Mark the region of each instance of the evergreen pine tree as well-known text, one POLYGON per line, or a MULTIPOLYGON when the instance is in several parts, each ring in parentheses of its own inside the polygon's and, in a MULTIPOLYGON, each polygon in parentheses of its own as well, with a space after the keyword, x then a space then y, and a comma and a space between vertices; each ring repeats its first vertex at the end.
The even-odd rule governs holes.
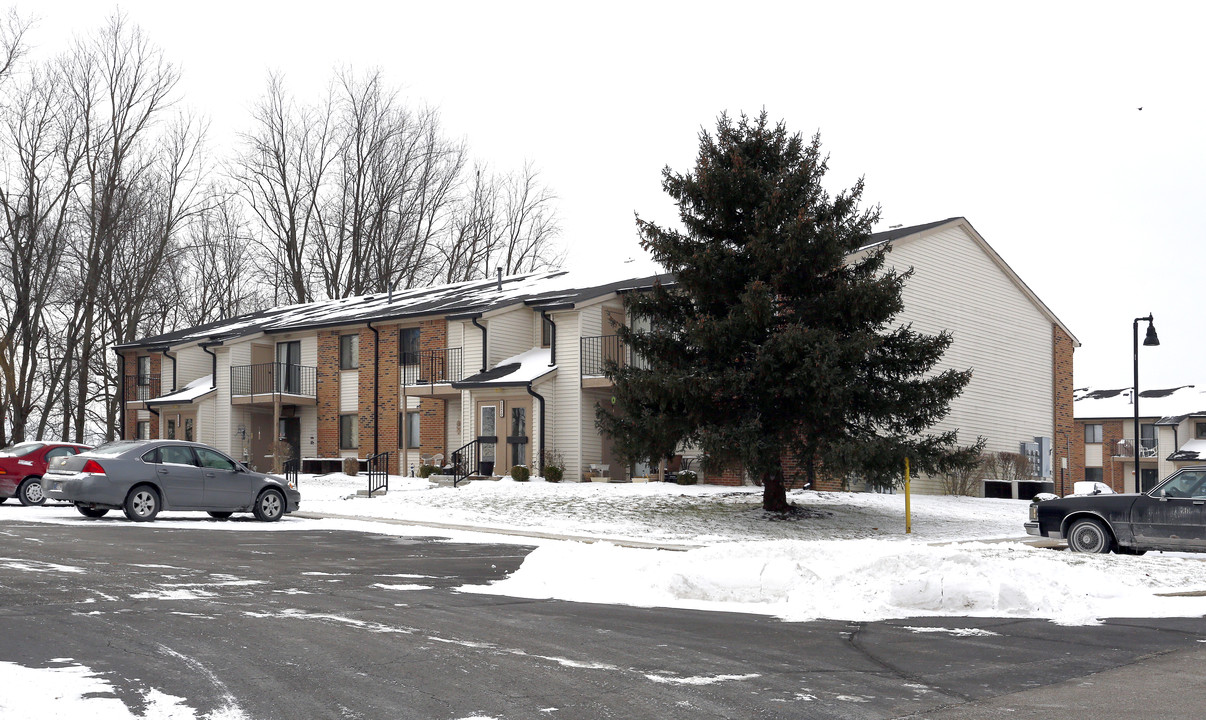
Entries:
POLYGON ((608 368, 614 387, 611 407, 599 407, 597 425, 615 439, 617 452, 631 460, 667 457, 681 441, 699 445, 711 470, 738 462, 764 486, 763 508, 772 511, 788 511, 783 460, 795 457, 814 487, 817 470, 889 484, 901 475, 905 456, 919 472, 935 473, 978 456, 982 443, 960 449, 954 433, 926 434, 970 379, 970 371, 930 372, 951 342, 950 334, 924 335, 892 321, 902 308, 902 287, 912 273, 885 268, 886 244, 868 246, 878 208, 860 210, 863 182, 831 198, 820 184, 828 167, 817 135, 808 143, 780 123, 771 128, 764 110, 757 118, 719 116, 715 135, 702 130, 696 168, 686 175, 663 170, 663 188, 679 206, 683 232, 637 219, 642 245, 675 279, 626 300, 631 316, 648 319, 648 330, 617 329, 638 361, 608 368))

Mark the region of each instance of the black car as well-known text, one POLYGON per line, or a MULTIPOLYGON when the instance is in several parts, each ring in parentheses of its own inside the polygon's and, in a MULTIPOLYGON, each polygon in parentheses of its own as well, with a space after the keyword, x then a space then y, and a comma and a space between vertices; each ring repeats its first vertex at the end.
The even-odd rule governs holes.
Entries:
POLYGON ((1030 535, 1067 540, 1070 549, 1077 552, 1140 554, 1149 550, 1194 551, 1206 552, 1206 467, 1188 467, 1180 470, 1146 493, 1116 494, 1109 492, 1049 499, 1035 499, 1030 506, 1030 520, 1024 525, 1030 535))

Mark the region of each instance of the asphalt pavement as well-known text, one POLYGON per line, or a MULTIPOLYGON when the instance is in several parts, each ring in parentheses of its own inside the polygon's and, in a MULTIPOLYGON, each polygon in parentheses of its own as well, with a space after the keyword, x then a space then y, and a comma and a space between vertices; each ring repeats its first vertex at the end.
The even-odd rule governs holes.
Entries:
POLYGON ((0 506, 0 660, 35 668, 77 663, 105 674, 125 702, 140 713, 148 687, 186 699, 199 715, 236 710, 248 718, 906 718, 1090 717, 1097 718, 1197 718, 1206 704, 1206 688, 1192 668, 1203 658, 1206 624, 1202 619, 1120 620, 1089 627, 1064 627, 1040 620, 937 618, 867 623, 832 622, 786 623, 760 616, 512 598, 461 591, 462 586, 487 584, 517 569, 530 548, 511 544, 464 544, 433 537, 411 538, 347 531, 262 529, 253 521, 196 519, 197 530, 133 524, 119 518, 62 525, 23 522, 16 506, 0 506))

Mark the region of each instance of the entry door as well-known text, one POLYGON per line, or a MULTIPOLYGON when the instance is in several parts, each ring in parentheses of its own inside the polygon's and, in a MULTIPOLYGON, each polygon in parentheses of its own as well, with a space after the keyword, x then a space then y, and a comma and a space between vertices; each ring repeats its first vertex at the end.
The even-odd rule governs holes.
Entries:
POLYGON ((1147 492, 1156 486, 1159 478, 1157 469, 1153 468, 1141 468, 1140 472, 1141 484, 1140 492, 1147 492))
POLYGON ((521 465, 533 469, 530 444, 532 411, 531 401, 507 401, 504 418, 506 422, 505 448, 507 461, 503 471, 508 471, 513 465, 521 465))
POLYGON ((278 437, 283 438, 287 443, 289 447, 289 456, 282 459, 282 463, 288 460, 298 460, 300 457, 300 448, 301 428, 299 416, 290 418, 281 418, 279 422, 278 437))
POLYGON ((300 394, 300 372, 301 354, 300 341, 277 342, 278 384, 278 391, 287 394, 300 394))
POLYGON ((477 473, 483 475, 494 475, 497 456, 498 432, 498 402, 478 402, 477 407, 477 439, 479 443, 479 452, 477 473))

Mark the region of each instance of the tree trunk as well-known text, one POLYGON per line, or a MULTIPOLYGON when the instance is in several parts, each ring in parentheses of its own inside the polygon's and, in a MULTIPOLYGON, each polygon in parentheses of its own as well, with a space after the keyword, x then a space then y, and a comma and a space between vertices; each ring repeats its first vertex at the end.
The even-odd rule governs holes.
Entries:
POLYGON ((784 476, 781 466, 777 466, 774 470, 763 474, 762 481, 764 491, 763 498, 763 510, 771 512, 791 512, 792 506, 787 502, 784 476))

